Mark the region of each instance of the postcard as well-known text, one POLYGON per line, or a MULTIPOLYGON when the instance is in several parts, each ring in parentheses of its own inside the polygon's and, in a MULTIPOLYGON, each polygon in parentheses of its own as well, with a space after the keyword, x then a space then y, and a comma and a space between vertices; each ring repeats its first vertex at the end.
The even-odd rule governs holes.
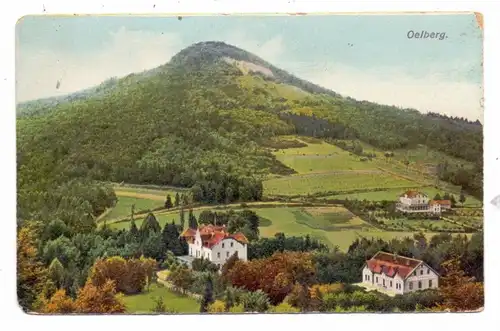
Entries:
POLYGON ((17 228, 17 291, 20 308, 30 314, 224 314, 247 313, 476 312, 484 309, 483 240, 483 26, 481 13, 452 13, 163 16, 24 16, 16 26, 17 228))

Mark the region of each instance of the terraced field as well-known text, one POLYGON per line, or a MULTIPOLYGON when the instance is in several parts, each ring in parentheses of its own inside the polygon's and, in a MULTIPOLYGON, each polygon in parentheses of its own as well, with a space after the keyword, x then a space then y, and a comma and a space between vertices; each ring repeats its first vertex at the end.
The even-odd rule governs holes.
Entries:
POLYGON ((414 188, 419 187, 418 183, 402 178, 393 176, 386 173, 374 171, 367 172, 361 171, 347 171, 343 172, 322 173, 301 175, 295 175, 270 179, 264 182, 264 194, 272 196, 277 195, 288 196, 305 195, 323 192, 356 190, 363 189, 390 188, 414 188))

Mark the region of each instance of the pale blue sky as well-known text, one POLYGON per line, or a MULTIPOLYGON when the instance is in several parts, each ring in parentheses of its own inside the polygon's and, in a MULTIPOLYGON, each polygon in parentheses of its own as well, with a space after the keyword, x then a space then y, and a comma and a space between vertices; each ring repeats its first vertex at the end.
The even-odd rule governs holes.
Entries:
POLYGON ((480 105, 482 73, 482 35, 473 14, 463 15, 396 15, 280 16, 253 16, 185 17, 180 21, 175 17, 115 17, 111 16, 91 17, 61 17, 33 16, 24 18, 17 26, 18 48, 18 101, 63 94, 94 85, 111 76, 119 76, 155 67, 168 61, 175 53, 195 42, 211 40, 221 40, 248 50, 279 67, 336 91, 356 98, 416 108, 422 111, 431 110, 475 119, 483 117, 480 105), (409 39, 406 34, 410 31, 446 32, 447 38, 443 40, 409 39), (55 83, 58 79, 62 81, 60 89, 55 90, 55 83))

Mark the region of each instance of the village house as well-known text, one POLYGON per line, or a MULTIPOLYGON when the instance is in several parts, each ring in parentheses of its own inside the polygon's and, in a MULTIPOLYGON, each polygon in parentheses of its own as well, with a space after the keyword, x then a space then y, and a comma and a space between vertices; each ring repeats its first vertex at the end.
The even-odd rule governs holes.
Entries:
POLYGON ((234 254, 236 253, 239 259, 246 261, 247 259, 247 250, 248 240, 241 232, 229 234, 225 226, 205 225, 207 226, 202 226, 197 229, 187 228, 180 236, 184 237, 188 243, 189 247, 189 256, 193 258, 203 258, 208 260, 220 267, 234 254))
POLYGON ((439 274, 423 261, 385 252, 379 252, 364 264, 362 271, 362 284, 369 288, 378 289, 395 294, 402 294, 421 290, 438 288, 439 284, 439 274))
POLYGON ((402 194, 396 204, 396 210, 400 211, 400 212, 413 214, 414 213, 424 213, 441 214, 442 211, 446 210, 451 209, 451 200, 430 200, 426 194, 418 191, 409 190, 402 194))

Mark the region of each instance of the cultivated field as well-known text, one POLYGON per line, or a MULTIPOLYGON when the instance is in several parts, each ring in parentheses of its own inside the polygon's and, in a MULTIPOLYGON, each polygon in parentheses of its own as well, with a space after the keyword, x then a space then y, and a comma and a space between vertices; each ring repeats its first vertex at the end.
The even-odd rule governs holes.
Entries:
POLYGON ((286 196, 305 195, 319 193, 325 193, 335 191, 344 191, 364 189, 389 188, 417 188, 419 184, 412 181, 385 173, 373 170, 371 171, 342 171, 323 173, 296 175, 270 179, 264 182, 264 194, 270 196, 279 195, 286 196))

